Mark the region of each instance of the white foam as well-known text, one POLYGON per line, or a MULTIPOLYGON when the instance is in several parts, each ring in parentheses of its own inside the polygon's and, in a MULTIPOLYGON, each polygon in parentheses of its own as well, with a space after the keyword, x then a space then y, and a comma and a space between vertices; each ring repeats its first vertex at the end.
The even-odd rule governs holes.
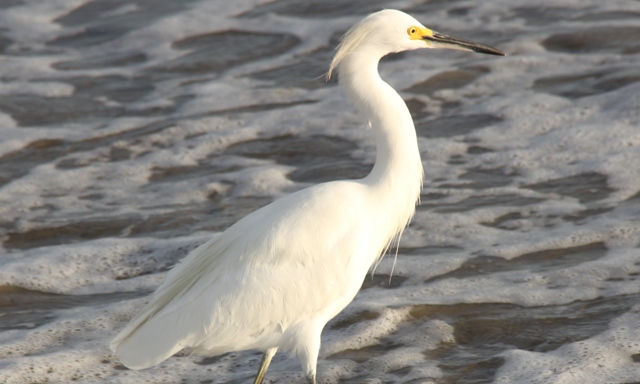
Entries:
MULTIPOLYGON (((413 52, 380 64, 381 75, 400 91, 451 69, 482 67, 491 71, 463 87, 439 90, 431 95, 404 95, 422 101, 429 120, 445 115, 491 114, 503 120, 465 135, 418 140, 425 168, 425 193, 424 204, 405 233, 395 268, 392 257, 384 259, 375 272, 404 279, 399 288, 366 288, 332 324, 351 320, 364 312, 377 314, 346 327, 326 327, 318 373, 324 381, 379 382, 435 382, 447 374, 436 359, 427 359, 424 352, 456 344, 454 327, 443 320, 410 318, 412 305, 455 305, 463 303, 506 303, 528 307, 557 305, 640 293, 637 277, 640 272, 637 196, 640 186, 640 83, 582 98, 566 98, 537 90, 534 85, 539 78, 604 72, 615 74, 635 69, 639 54, 550 52, 540 42, 553 34, 599 26, 638 24, 636 19, 590 21, 579 17, 609 12, 640 12, 638 2, 567 1, 555 5, 542 0, 527 3, 527 8, 563 7, 574 16, 541 26, 529 23, 512 2, 495 0, 476 4, 453 3, 416 17, 443 32, 484 42, 484 35, 510 56, 499 58, 456 52, 413 52), (601 257, 540 270, 528 266, 456 278, 459 267, 481 255, 516 261, 523 254, 591 245, 600 242, 607 248, 601 257), (595 173, 605 176, 610 193, 601 199, 590 200, 551 190, 527 188, 531 184, 595 173), (503 169, 506 183, 489 188, 475 188, 462 176, 472 169, 503 169), (495 203, 473 205, 474 199, 495 198, 495 203), (369 358, 355 361, 348 354, 370 353, 369 358), (446 251, 433 253, 427 247, 443 247, 446 251), (485 148, 485 153, 471 153, 474 148, 485 148), (514 218, 497 225, 508 214, 514 218)), ((88 1, 26 1, 0 13, 0 22, 13 43, 0 65, 0 97, 22 95, 48 98, 72 96, 75 89, 68 80, 72 76, 139 75, 186 52, 172 48, 172 42, 194 35, 234 29, 297 35, 302 43, 284 54, 239 65, 220 73, 157 81, 154 91, 137 102, 117 104, 137 112, 180 105, 173 98, 191 94, 192 98, 176 111, 148 116, 126 116, 37 127, 19 127, 17 119, 0 112, 0 157, 41 139, 57 140, 80 149, 35 163, 26 174, 0 186, 1 236, 88 221, 92 219, 175 213, 178 207, 204 205, 213 193, 230 198, 259 197, 269 200, 304 186, 286 177, 293 168, 271 160, 221 155, 231 144, 289 134, 338 136, 361 146, 351 156, 365 163, 374 162, 373 144, 363 120, 336 86, 308 90, 252 79, 249 74, 297 62, 295 57, 326 46, 331 37, 359 20, 360 16, 304 18, 270 13, 251 20, 231 17, 258 6, 259 1, 199 2, 105 44, 80 49, 54 49, 45 42, 81 31, 81 27, 65 27, 53 21, 88 1), (52 63, 133 51, 146 54, 148 61, 120 67, 58 71, 52 63), (150 177, 161 170, 200 166, 208 161, 233 171, 162 183, 149 183, 150 177), (236 113, 240 108, 271 103, 291 103, 304 99, 315 102, 268 110, 236 113), (117 162, 110 155, 115 149, 131 155, 117 162)), ((146 299, 132 298, 52 311, 45 325, 27 324, 0 333, 0 382, 84 382, 127 383, 213 380, 214 384, 253 377, 261 357, 252 352, 235 353, 203 365, 201 356, 176 356, 149 371, 124 371, 106 345, 146 299)), ((164 239, 126 236, 126 230, 114 237, 44 247, 7 249, 0 258, 0 284, 68 295, 87 295, 149 292, 160 284, 168 268, 195 246, 212 237, 211 232, 164 239)), ((606 331, 543 353, 513 349, 500 354, 506 362, 495 375, 495 383, 591 383, 640 381, 640 372, 633 360, 638 351, 638 307, 613 318, 606 331)), ((298 362, 278 353, 267 376, 274 382, 303 382, 298 362)), ((112 18, 141 11, 138 5, 126 4, 101 15, 112 18)), ((403 0, 385 6, 412 6, 403 0)))
POLYGON ((608 330, 588 339, 572 343, 562 346, 556 350, 544 353, 539 353, 520 350, 512 350, 502 354, 508 361, 497 373, 495 383, 507 383, 511 384, 530 383, 551 383, 558 384, 581 383, 614 383, 634 382, 640 375, 640 369, 631 357, 637 354, 640 341, 637 330, 640 325, 640 309, 636 306, 628 312, 612 321, 608 330))

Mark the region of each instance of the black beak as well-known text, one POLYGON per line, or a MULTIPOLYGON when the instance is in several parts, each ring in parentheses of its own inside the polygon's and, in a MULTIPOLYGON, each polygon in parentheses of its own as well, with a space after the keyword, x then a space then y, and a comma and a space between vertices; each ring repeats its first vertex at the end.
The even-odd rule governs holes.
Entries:
POLYGON ((423 39, 433 42, 434 48, 445 48, 477 52, 480 53, 496 55, 501 56, 505 56, 505 53, 497 49, 471 41, 442 34, 434 31, 432 36, 423 36, 423 39))

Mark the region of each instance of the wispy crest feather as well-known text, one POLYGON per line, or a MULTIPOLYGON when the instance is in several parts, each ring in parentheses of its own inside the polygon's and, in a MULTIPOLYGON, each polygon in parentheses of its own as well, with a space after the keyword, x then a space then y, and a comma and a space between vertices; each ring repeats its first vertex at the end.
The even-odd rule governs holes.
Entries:
POLYGON ((330 65, 330 67, 326 75, 326 81, 330 80, 333 72, 344 58, 354 51, 367 37, 375 28, 375 24, 372 17, 368 17, 356 24, 345 33, 341 39, 339 45, 338 45, 336 54, 330 65))

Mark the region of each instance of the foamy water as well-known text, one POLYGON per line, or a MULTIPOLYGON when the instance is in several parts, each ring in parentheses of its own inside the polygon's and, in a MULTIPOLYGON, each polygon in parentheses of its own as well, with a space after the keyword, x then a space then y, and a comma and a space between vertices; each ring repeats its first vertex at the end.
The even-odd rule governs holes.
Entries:
MULTIPOLYGON (((182 353, 149 370, 131 371, 121 366, 107 345, 163 280, 167 270, 187 253, 246 214, 290 192, 318 182, 365 176, 375 159, 375 149, 364 122, 334 82, 322 80, 340 34, 366 14, 384 8, 403 9, 437 31, 497 47, 508 54, 507 58, 452 51, 411 51, 382 60, 380 74, 404 96, 414 116, 425 172, 422 202, 401 241, 395 269, 392 256, 384 259, 352 304, 327 325, 323 333, 317 378, 324 383, 640 383, 640 174, 640 2, 534 1, 519 5, 505 0, 432 2, 408 1, 198 1, 16 0, 1 6, 0 20, 0 382, 250 383, 262 357, 254 350, 207 358, 182 353)), ((277 353, 266 377, 270 383, 305 382, 298 361, 277 353)))

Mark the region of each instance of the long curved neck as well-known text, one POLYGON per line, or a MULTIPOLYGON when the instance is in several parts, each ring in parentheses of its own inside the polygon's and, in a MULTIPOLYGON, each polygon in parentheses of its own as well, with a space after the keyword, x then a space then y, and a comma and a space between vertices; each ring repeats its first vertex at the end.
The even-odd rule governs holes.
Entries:
POLYGON ((380 78, 377 68, 379 59, 365 53, 353 52, 340 63, 340 82, 346 90, 350 98, 368 119, 372 129, 377 149, 377 155, 376 162, 371 172, 363 181, 367 184, 393 194, 397 198, 407 201, 412 206, 411 215, 421 189, 423 172, 413 120, 405 103, 395 90, 380 78))

